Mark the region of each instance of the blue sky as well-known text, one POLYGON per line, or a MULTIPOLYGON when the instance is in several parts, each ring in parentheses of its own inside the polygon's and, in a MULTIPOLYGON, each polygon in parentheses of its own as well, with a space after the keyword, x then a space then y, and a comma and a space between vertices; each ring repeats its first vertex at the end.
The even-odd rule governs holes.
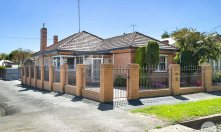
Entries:
MULTIPOLYGON (((169 31, 170 32, 183 27, 192 27, 203 32, 208 32, 221 24, 221 7, 220 9, 221 1, 219 0, 81 0, 81 30, 85 30, 101 37, 106 38, 118 35, 125 33, 132 32, 131 24, 136 24, 137 26, 135 30, 155 38, 160 39, 161 34, 165 31, 169 31)), ((46 23, 46 27, 48 28, 48 45, 52 44, 52 39, 53 35, 59 35, 59 40, 79 31, 78 30, 77 0, 0 0, 0 53, 4 52, 7 53, 18 48, 30 49, 34 51, 38 51, 40 46, 39 44, 40 30, 43 22, 46 23), (12 37, 19 37, 17 38, 10 38, 12 37)), ((221 28, 214 30, 221 34, 221 28)))

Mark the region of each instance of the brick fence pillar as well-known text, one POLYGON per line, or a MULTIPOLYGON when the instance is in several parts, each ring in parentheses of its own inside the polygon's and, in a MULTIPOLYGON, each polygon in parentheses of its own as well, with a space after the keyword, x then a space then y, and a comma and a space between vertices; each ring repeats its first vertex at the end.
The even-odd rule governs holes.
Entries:
POLYGON ((68 85, 68 64, 65 64, 65 85, 68 85))
POLYGON ((24 66, 24 81, 23 81, 26 86, 27 84, 27 78, 26 80, 27 76, 26 78, 27 75, 26 66, 24 66))
POLYGON ((113 102, 113 65, 111 64, 102 64, 100 68, 100 101, 103 102, 113 102))
POLYGON ((37 66, 35 64, 34 69, 34 86, 36 89, 37 85, 37 66))
POLYGON ((30 87, 31 85, 31 66, 28 66, 29 74, 28 82, 30 83, 28 83, 30 87))
POLYGON ((169 67, 169 81, 170 79, 169 84, 172 91, 172 94, 175 95, 179 95, 180 87, 180 65, 176 64, 170 64, 169 67))
POLYGON ((62 92, 63 93, 65 93, 65 86, 66 82, 65 77, 66 77, 65 72, 65 64, 63 64, 62 66, 61 64, 60 71, 60 81, 62 92))
POLYGON ((52 92, 53 90, 53 82, 54 77, 53 73, 54 75, 53 69, 53 65, 50 65, 49 68, 49 86, 51 89, 52 92))
POLYGON ((127 96, 128 100, 137 99, 139 98, 139 64, 129 64, 129 76, 128 83, 127 96))
POLYGON ((21 76, 21 84, 24 84, 23 80, 24 82, 23 77, 23 73, 24 67, 22 65, 20 73, 21 72, 20 74, 21 76))
POLYGON ((208 93, 209 92, 213 91, 212 88, 212 68, 210 64, 203 64, 201 65, 202 71, 202 85, 205 89, 208 93))
POLYGON ((44 88, 44 67, 45 69, 44 65, 42 66, 41 67, 41 84, 43 90, 44 88))
POLYGON ((76 67, 76 96, 82 96, 82 90, 85 86, 86 78, 85 72, 86 68, 86 65, 81 64, 77 64, 76 67))

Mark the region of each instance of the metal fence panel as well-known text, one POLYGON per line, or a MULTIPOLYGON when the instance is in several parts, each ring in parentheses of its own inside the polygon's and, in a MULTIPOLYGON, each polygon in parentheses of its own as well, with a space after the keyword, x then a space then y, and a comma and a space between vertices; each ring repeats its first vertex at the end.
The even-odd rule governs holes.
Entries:
POLYGON ((169 73, 171 69, 165 68, 166 67, 162 68, 161 68, 154 66, 150 66, 152 67, 144 67, 140 68, 140 72, 139 83, 140 90, 147 90, 158 89, 162 89, 169 88, 169 73))
POLYGON ((37 66, 37 79, 40 80, 41 80, 41 67, 39 66, 37 66))
POLYGON ((113 72, 113 79, 114 93, 114 97, 115 99, 120 98, 126 98, 127 96, 127 80, 129 77, 129 69, 126 67, 114 67, 113 72))
POLYGON ((58 69, 54 68, 54 82, 59 83, 60 83, 60 69, 58 69))
POLYGON ((31 78, 34 78, 34 66, 31 66, 31 78))
POLYGON ((202 87, 203 80, 202 79, 202 70, 200 66, 194 66, 188 65, 190 66, 182 66, 180 70, 180 87, 202 87))
POLYGON ((68 66, 67 72, 68 74, 68 85, 76 86, 76 71, 74 67, 75 66, 69 65, 68 66))
POLYGON ((45 66, 44 69, 44 81, 49 81, 49 66, 45 66))
POLYGON ((216 68, 212 70, 212 85, 215 86, 221 86, 221 69, 216 68))
POLYGON ((86 88, 88 88, 92 90, 99 91, 100 89, 100 67, 93 67, 93 69, 91 65, 88 65, 85 70, 86 78, 86 88))

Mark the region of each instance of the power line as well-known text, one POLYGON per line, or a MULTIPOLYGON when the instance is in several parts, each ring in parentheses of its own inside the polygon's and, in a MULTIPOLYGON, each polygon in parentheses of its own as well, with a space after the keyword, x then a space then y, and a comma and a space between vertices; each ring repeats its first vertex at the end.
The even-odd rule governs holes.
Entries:
MULTIPOLYGON (((27 37, 23 37, 11 36, 0 35, 0 38, 4 38, 15 39, 27 39, 31 40, 35 39, 36 40, 40 40, 40 38, 36 38, 32 37, 34 38, 30 37, 31 38, 27 37)), ((46 39, 49 40, 53 40, 51 39, 46 39)))

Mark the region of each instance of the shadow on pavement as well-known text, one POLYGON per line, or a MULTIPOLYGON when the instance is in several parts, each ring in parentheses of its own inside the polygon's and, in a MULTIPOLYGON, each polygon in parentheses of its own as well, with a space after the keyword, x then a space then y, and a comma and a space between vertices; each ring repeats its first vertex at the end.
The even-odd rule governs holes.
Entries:
POLYGON ((188 98, 181 96, 172 96, 176 99, 183 100, 183 101, 188 100, 190 100, 188 98))
POLYGON ((129 100, 128 103, 129 105, 136 106, 145 105, 139 100, 141 99, 137 99, 133 100, 129 100))
POLYGON ((81 97, 76 96, 70 101, 76 102, 84 100, 83 99, 83 97, 81 97))
POLYGON ((114 103, 99 103, 99 105, 97 109, 102 111, 113 110, 114 109, 113 104, 114 103))

